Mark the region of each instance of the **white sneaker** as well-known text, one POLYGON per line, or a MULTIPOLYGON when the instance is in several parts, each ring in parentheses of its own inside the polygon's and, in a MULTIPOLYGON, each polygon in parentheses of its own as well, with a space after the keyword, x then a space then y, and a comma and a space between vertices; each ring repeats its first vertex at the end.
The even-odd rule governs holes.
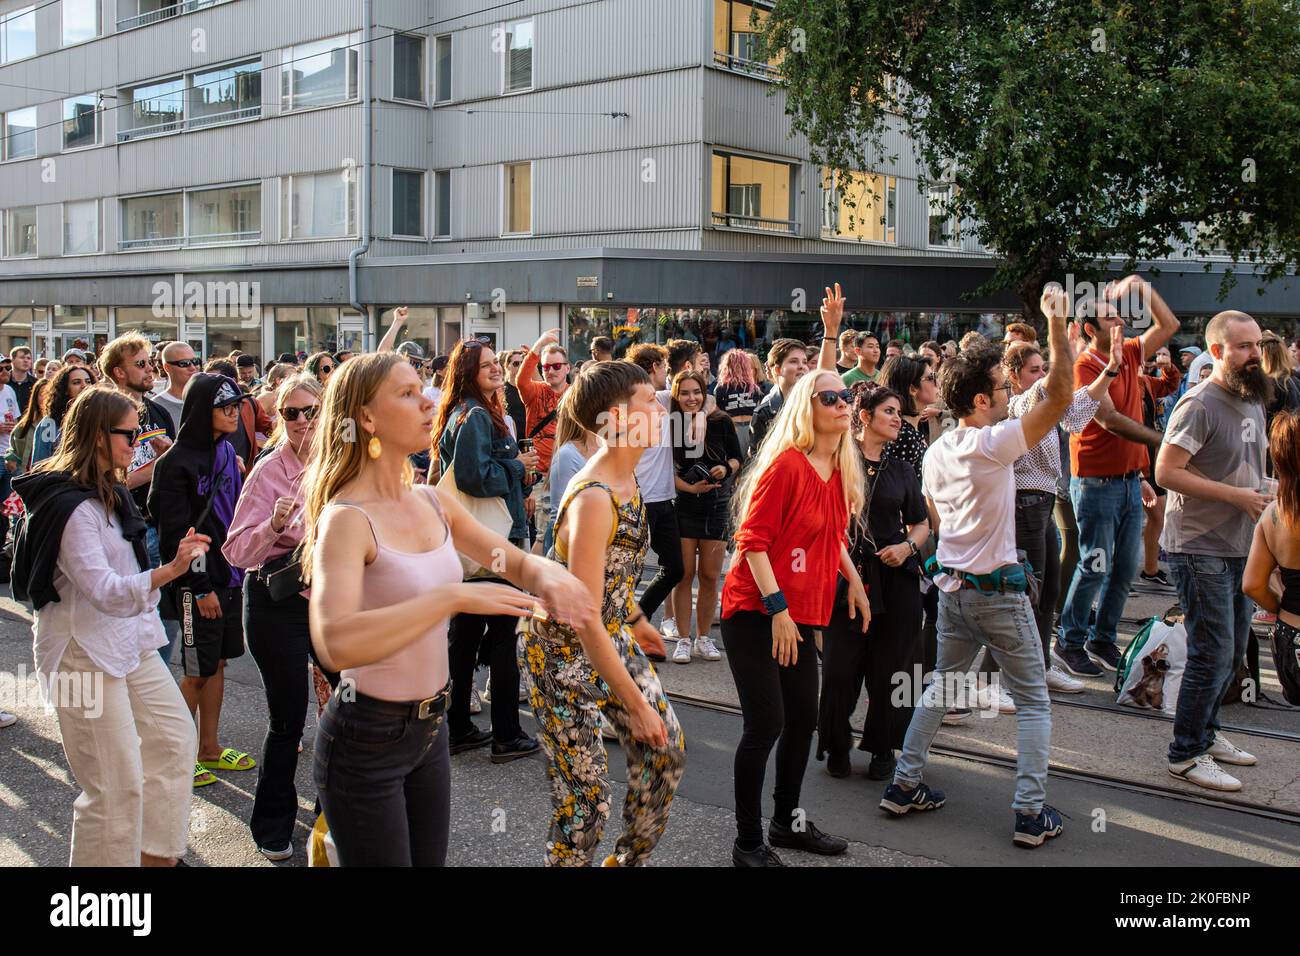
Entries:
POLYGON ((469 703, 469 712, 472 714, 480 714, 482 710, 478 691, 475 689, 471 691, 469 703))
POLYGON ((13 714, 6 712, 0 711, 0 729, 14 725, 17 721, 17 717, 13 714))
POLYGON ((1257 763, 1257 759, 1254 755, 1239 748, 1220 733, 1216 732, 1213 744, 1208 752, 1216 761, 1237 766, 1252 766, 1257 763))
POLYGON ((490 703, 491 699, 490 695, 491 681, 490 677, 486 680, 484 688, 479 694, 480 700, 484 703, 490 703))
POLYGON ((1242 789, 1241 782, 1223 770, 1208 753, 1199 756, 1192 760, 1168 764, 1168 771, 1171 776, 1182 779, 1208 789, 1223 791, 1238 791, 1242 789))
POLYGON ((290 859, 293 855, 293 849, 291 844, 281 849, 274 849, 267 847, 259 847, 259 851, 269 860, 278 862, 290 859))
POLYGON ((1046 682, 1049 690, 1067 694, 1082 693, 1086 687, 1083 682, 1072 677, 1054 663, 1048 670, 1046 676, 1046 682))
POLYGON ((660 632, 665 641, 680 640, 681 636, 678 630, 675 620, 670 617, 666 616, 662 619, 660 632))
POLYGON ((977 691, 978 708, 987 711, 995 709, 1001 714, 1012 714, 1016 712, 1016 707, 1009 693, 1004 689, 1000 685, 989 685, 977 691))
POLYGON ((711 638, 704 637, 702 638, 697 638, 694 644, 694 654, 699 657, 708 661, 720 661, 721 655, 714 642, 711 638))
POLYGON ((692 657, 692 641, 688 638, 678 638, 675 650, 672 655, 672 662, 680 664, 690 664, 692 657))

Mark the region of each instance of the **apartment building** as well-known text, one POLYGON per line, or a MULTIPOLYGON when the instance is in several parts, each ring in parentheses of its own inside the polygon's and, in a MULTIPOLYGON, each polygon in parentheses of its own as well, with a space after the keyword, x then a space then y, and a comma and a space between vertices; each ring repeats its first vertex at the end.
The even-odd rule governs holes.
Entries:
MULTIPOLYGON (((750 22, 760 0, 299 0, 0 0, 0 347, 31 343, 47 355, 135 328, 156 340, 185 339, 205 356, 239 348, 256 355, 372 346, 400 303, 412 307, 406 336, 441 352, 469 333, 517 346, 558 325, 578 350, 596 333, 629 342, 694 336, 716 352, 732 344, 759 348, 779 334, 807 335, 824 286, 840 280, 850 299, 852 325, 912 341, 953 338, 974 327, 995 333, 1019 305, 1013 296, 968 297, 988 276, 992 259, 959 226, 934 213, 947 185, 929 182, 900 127, 889 130, 882 160, 847 182, 812 163, 806 142, 794 136, 750 22)), ((1192 319, 1217 312, 1218 263, 1162 262, 1161 288, 1176 310, 1192 319)), ((1241 281, 1230 302, 1288 330, 1300 314, 1300 291, 1241 281)))

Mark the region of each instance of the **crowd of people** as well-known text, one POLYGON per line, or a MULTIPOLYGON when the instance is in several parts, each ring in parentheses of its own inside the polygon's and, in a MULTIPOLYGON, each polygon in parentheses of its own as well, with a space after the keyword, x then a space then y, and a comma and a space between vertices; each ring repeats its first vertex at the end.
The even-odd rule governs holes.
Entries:
POLYGON ((1180 324, 1153 286, 1132 275, 1080 307, 1051 285, 1041 299, 1045 344, 1032 323, 1009 324, 1000 343, 978 335, 918 347, 842 327, 845 301, 838 285, 822 300, 820 341, 777 339, 764 357, 735 347, 714 356, 693 340, 633 344, 620 356, 603 336, 575 363, 553 328, 530 345, 502 351, 474 336, 436 357, 402 336, 403 308, 374 353, 284 353, 267 366, 240 352, 203 360, 184 342, 156 343, 129 331, 98 350, 36 361, 25 346, 0 361, 0 491, 5 577, 34 611, 34 658, 43 685, 102 677, 107 693, 103 720, 54 699, 66 757, 82 793, 73 806, 73 865, 185 865, 191 793, 226 774, 257 770, 249 830, 269 860, 290 859, 299 804, 295 778, 310 706, 320 715, 311 760, 317 803, 342 865, 440 865, 448 855, 452 756, 486 747, 495 765, 545 753, 553 803, 543 857, 550 866, 591 864, 611 809, 605 739, 618 741, 629 767, 623 831, 603 865, 639 865, 655 850, 687 763, 685 736, 653 663, 721 662, 715 618, 744 719, 734 758, 737 867, 782 865, 776 847, 839 855, 849 844, 808 820, 799 794, 813 750, 834 778, 850 774, 851 716, 867 694, 861 748, 889 814, 940 809, 947 797, 924 781, 929 747, 942 724, 966 721, 976 708, 1015 714, 1019 729, 1013 841, 1035 848, 1064 829, 1046 794, 1052 694, 1073 694, 1122 663, 1116 630, 1134 582, 1177 596, 1188 637, 1187 663, 1166 761, 1169 774, 1211 790, 1243 787, 1226 769, 1257 762, 1222 734, 1217 712, 1252 649, 1252 623, 1269 623, 1280 676, 1290 692, 1300 660, 1300 340, 1288 344, 1239 311, 1211 319, 1203 344, 1170 351, 1180 324), (269 721, 256 756, 222 737, 225 666, 248 648, 262 678, 269 721), (1116 303, 1140 301, 1151 321, 1136 335, 1116 303), (762 795, 775 748, 774 815, 763 830, 762 795), (524 700, 536 717, 536 738, 519 721, 524 700), (637 597, 649 550, 656 570, 637 597), (167 669, 179 644, 179 683, 167 669))

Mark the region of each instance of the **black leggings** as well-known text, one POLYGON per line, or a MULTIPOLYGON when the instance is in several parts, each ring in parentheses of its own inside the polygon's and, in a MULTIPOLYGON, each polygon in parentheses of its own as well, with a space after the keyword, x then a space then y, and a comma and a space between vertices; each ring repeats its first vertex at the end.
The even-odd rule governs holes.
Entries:
POLYGON ((502 615, 488 616, 459 613, 451 618, 448 634, 449 671, 452 688, 452 696, 448 716, 448 730, 453 738, 461 737, 475 730, 469 711, 474 672, 482 651, 489 668, 492 692, 490 706, 492 731, 495 742, 507 745, 521 736, 518 698, 520 679, 516 649, 518 618, 502 615))
POLYGON ((767 760, 776 745, 776 774, 773 821, 789 826, 800 803, 800 790, 818 717, 818 666, 814 628, 804 625, 797 626, 802 639, 794 666, 781 667, 772 656, 772 620, 761 612, 739 611, 721 622, 721 633, 743 714, 743 730, 734 759, 734 781, 738 842, 743 849, 755 849, 763 843, 762 818, 762 793, 767 760))
POLYGON ((647 619, 651 618, 663 603, 673 589, 684 577, 684 569, 679 530, 674 500, 645 504, 650 533, 650 546, 657 556, 659 571, 646 588, 639 603, 640 609, 647 619))

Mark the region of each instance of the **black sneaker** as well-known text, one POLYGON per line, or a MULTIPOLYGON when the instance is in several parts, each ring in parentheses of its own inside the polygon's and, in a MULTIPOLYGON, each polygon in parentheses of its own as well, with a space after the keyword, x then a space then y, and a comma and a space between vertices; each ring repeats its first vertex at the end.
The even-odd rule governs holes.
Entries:
POLYGON ((1048 839, 1058 836, 1063 832, 1060 812, 1045 804, 1037 817, 1017 812, 1013 840, 1017 845, 1035 849, 1048 839))
POLYGON ((1097 677, 1102 676, 1104 672, 1082 648, 1066 648, 1059 640, 1055 642, 1051 656, 1059 665, 1070 673, 1082 677, 1097 677))
POLYGON ((1173 585, 1166 575, 1165 571, 1162 569, 1153 574, 1149 575, 1144 571, 1140 573, 1141 580, 1149 584, 1172 589, 1173 585))
POLYGON ((903 815, 912 810, 922 811, 940 809, 946 801, 943 791, 933 790, 923 783, 910 790, 905 789, 897 783, 891 783, 885 791, 880 804, 880 808, 896 815, 903 815))
POLYGON ((533 755, 539 751, 540 745, 537 740, 526 735, 522 735, 516 739, 507 743, 500 743, 493 741, 491 749, 491 763, 500 764, 533 755))
POLYGON ((775 822, 770 823, 768 833, 769 841, 773 846, 794 849, 827 856, 843 854, 848 849, 848 842, 840 838, 828 835, 819 830, 811 821, 804 821, 803 830, 796 830, 775 822))
POLYGON ((878 781, 891 780, 896 768, 896 759, 891 751, 881 755, 873 755, 867 771, 868 779, 878 781))
POLYGON ((1111 672, 1116 672, 1122 660, 1122 655, 1116 644, 1112 642, 1104 643, 1089 640, 1084 647, 1085 652, 1097 663, 1111 672))
POLYGON ((454 755, 486 746, 492 743, 493 737, 491 731, 481 730, 476 727, 464 735, 450 737, 450 753, 454 755))
POLYGON ((737 843, 733 843, 732 857, 734 866, 743 868, 754 867, 781 867, 785 866, 782 860, 770 847, 765 844, 754 850, 742 850, 737 843))

